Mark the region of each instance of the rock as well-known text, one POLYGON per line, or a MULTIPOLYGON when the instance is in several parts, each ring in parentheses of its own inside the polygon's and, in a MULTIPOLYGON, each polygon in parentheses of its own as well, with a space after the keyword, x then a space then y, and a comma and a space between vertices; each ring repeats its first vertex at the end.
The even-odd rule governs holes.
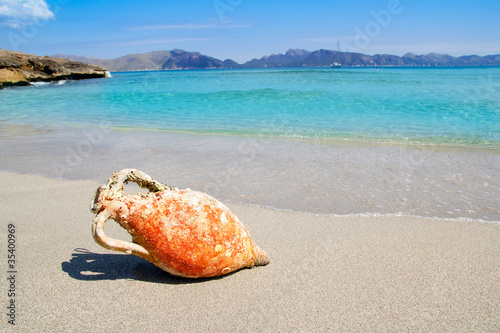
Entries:
POLYGON ((107 76, 107 70, 103 67, 76 62, 61 58, 42 57, 34 55, 0 49, 0 89, 6 86, 23 85, 28 85, 32 82, 46 81, 44 82, 69 79, 76 80, 94 78, 103 78, 107 76))

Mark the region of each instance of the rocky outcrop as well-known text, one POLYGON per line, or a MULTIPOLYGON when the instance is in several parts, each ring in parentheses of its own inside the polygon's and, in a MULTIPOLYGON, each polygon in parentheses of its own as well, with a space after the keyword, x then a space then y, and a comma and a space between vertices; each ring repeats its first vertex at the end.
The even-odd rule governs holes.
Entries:
POLYGON ((103 67, 76 62, 61 58, 44 57, 28 54, 0 49, 0 89, 6 86, 21 85, 28 85, 32 82, 55 81, 69 79, 76 80, 94 78, 102 78, 107 76, 107 70, 103 67))

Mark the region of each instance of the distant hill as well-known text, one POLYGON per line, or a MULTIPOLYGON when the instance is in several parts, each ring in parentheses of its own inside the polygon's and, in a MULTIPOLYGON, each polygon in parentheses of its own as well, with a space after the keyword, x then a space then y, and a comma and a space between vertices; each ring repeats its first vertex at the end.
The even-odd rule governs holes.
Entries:
POLYGON ((230 59, 223 61, 195 52, 189 52, 176 49, 169 51, 157 51, 140 54, 132 54, 113 59, 89 58, 73 55, 68 56, 61 54, 57 54, 52 57, 65 58, 69 60, 88 63, 106 67, 110 71, 116 72, 121 71, 167 70, 178 69, 209 69, 239 67, 239 65, 230 59))
POLYGON ((448 66, 500 66, 500 55, 493 55, 481 57, 476 55, 456 57, 433 53, 425 55, 416 55, 409 52, 402 57, 385 54, 377 54, 372 56, 359 53, 347 52, 341 52, 339 60, 338 52, 330 50, 319 50, 311 52, 304 50, 292 49, 283 54, 276 54, 258 59, 254 59, 241 65, 241 67, 247 68, 276 67, 326 67, 335 62, 341 62, 344 67, 364 67, 371 66, 375 67, 392 66, 413 66, 417 67, 448 66))
POLYGON ((284 54, 274 54, 269 56, 265 56, 260 59, 254 59, 245 63, 241 65, 241 67, 248 68, 271 67, 293 67, 302 66, 303 60, 307 58, 312 52, 307 51, 302 49, 290 49, 284 54))
POLYGON ((164 70, 183 69, 206 69, 229 68, 267 68, 290 67, 327 67, 334 62, 341 62, 344 67, 373 67, 396 66, 406 67, 465 66, 500 66, 500 55, 479 56, 475 55, 456 57, 444 54, 430 53, 426 55, 416 55, 412 53, 408 53, 401 57, 387 54, 377 54, 372 56, 353 52, 341 52, 340 59, 337 51, 323 49, 311 52, 303 49, 290 49, 284 54, 274 54, 240 64, 230 59, 224 61, 195 52, 190 52, 176 49, 169 51, 160 51, 138 54, 132 54, 113 59, 89 58, 73 55, 68 56, 61 54, 52 55, 56 57, 105 67, 112 72, 123 71, 164 70))

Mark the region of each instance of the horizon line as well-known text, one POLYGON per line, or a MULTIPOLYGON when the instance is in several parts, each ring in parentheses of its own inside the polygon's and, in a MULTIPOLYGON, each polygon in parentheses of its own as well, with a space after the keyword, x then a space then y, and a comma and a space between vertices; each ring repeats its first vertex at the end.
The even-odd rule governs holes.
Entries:
POLYGON ((417 56, 439 55, 443 56, 447 56, 455 58, 467 57, 474 56, 481 57, 496 56, 500 55, 500 53, 494 53, 485 55, 471 54, 464 54, 456 56, 445 53, 432 52, 419 54, 409 51, 402 55, 399 55, 387 53, 381 53, 369 54, 360 52, 352 51, 341 51, 330 49, 322 48, 311 51, 305 49, 299 48, 289 48, 283 53, 280 52, 276 53, 262 55, 260 58, 253 58, 244 62, 240 63, 236 61, 231 58, 226 58, 223 60, 207 54, 204 54, 199 51, 190 51, 178 48, 174 48, 169 50, 154 50, 145 52, 129 53, 119 56, 112 58, 104 58, 96 56, 83 56, 76 54, 72 54, 56 53, 48 56, 60 55, 69 56, 74 56, 88 58, 95 58, 105 60, 114 60, 123 57, 127 56, 145 54, 157 52, 165 52, 180 51, 194 53, 198 53, 205 56, 208 56, 221 61, 230 60, 235 62, 239 64, 243 64, 250 61, 255 60, 259 60, 265 57, 280 55, 285 55, 288 51, 295 50, 305 51, 309 53, 313 53, 319 51, 330 51, 335 53, 339 52, 343 54, 358 54, 365 55, 373 57, 374 56, 381 55, 392 56, 402 58, 409 54, 417 56))

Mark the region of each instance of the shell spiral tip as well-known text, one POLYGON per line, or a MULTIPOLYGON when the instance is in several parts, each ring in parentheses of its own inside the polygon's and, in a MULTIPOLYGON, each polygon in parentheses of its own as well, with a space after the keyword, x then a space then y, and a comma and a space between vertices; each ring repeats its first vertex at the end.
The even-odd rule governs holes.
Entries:
POLYGON ((269 257, 266 252, 265 252, 259 248, 257 248, 257 254, 255 260, 255 265, 257 266, 261 266, 269 264, 270 260, 269 257))

